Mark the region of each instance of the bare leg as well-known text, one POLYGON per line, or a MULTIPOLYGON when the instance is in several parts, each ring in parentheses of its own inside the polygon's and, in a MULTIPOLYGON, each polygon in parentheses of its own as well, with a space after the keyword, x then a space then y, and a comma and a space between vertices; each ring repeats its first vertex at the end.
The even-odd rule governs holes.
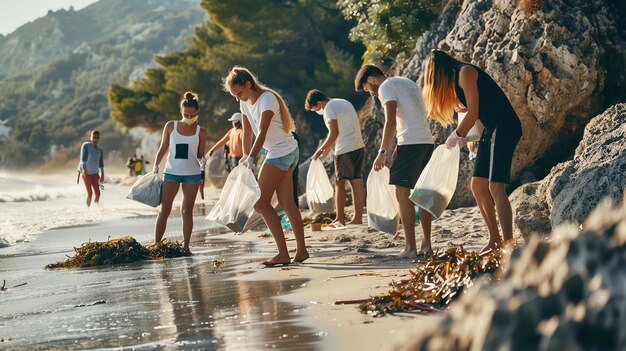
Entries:
POLYGON ((432 255, 433 252, 431 242, 431 231, 432 215, 427 211, 420 208, 420 223, 422 228, 423 234, 423 238, 420 251, 420 254, 432 255))
POLYGON ((306 248, 304 234, 304 229, 301 215, 299 210, 293 201, 293 185, 292 174, 293 170, 289 169, 284 175, 276 190, 276 193, 280 204, 289 219, 291 225, 296 239, 296 252, 293 261, 296 262, 302 262, 309 258, 309 254, 306 248))
MULTIPOLYGON (((271 204, 271 200, 273 195, 281 181, 287 181, 283 177, 286 172, 270 164, 264 163, 260 171, 259 176, 258 183, 261 190, 261 197, 254 207, 262 216, 267 226, 274 238, 278 250, 278 254, 272 258, 263 262, 264 265, 283 264, 288 264, 291 260, 287 247, 284 235, 278 214, 271 204)), ((293 204, 293 195, 290 200, 293 204)), ((293 184, 289 182, 290 188, 293 184)))
POLYGON ((487 178, 476 177, 472 177, 471 184, 471 189, 482 216, 487 226, 489 235, 489 242, 481 251, 481 253, 494 248, 501 247, 502 241, 498 229, 494 204, 489 188, 489 183, 487 178))
POLYGON ((183 193, 183 197, 182 202, 181 213, 183 224, 183 247, 185 250, 189 250, 190 239, 193 228, 193 209, 198 191, 199 184, 182 184, 183 193))
POLYGON ((502 230, 504 244, 512 242, 513 238, 513 230, 512 226, 513 218, 511 205, 508 196, 506 192, 505 183, 489 182, 489 190, 494 201, 499 223, 502 230))
POLYGON ((365 189, 364 184, 362 179, 354 179, 349 181, 351 187, 353 199, 354 213, 354 218, 347 224, 362 224, 363 210, 365 203, 365 189))
POLYGON ((405 237, 405 249, 398 255, 404 257, 417 257, 416 241, 415 236, 415 215, 414 204, 409 199, 411 189, 396 185, 396 197, 399 207, 400 215, 403 226, 405 237))
POLYGON ((340 180, 336 180, 335 185, 336 190, 335 195, 336 218, 335 221, 345 225, 345 215, 346 195, 345 186, 346 182, 345 178, 340 180))
POLYGON ((157 217, 155 228, 155 244, 159 244, 161 241, 165 232, 167 224, 167 220, 171 212, 173 201, 177 194, 179 189, 179 184, 174 182, 168 182, 163 183, 162 187, 161 198, 161 203, 157 217))

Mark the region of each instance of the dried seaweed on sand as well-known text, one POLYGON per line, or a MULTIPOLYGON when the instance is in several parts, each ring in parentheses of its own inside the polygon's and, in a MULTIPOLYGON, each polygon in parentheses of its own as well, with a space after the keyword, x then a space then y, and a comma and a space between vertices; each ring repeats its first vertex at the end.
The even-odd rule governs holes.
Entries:
POLYGON ((139 243, 132 237, 127 236, 121 238, 109 240, 105 242, 92 242, 84 243, 78 248, 74 248, 76 254, 65 261, 47 265, 46 268, 73 268, 126 263, 144 260, 157 260, 165 258, 173 258, 177 257, 192 256, 188 250, 184 250, 181 244, 177 242, 172 242, 166 239, 160 243, 144 246, 139 243))
MULTIPOLYGON (((334 222, 336 217, 336 212, 325 212, 317 214, 314 216, 307 216, 303 218, 303 225, 305 226, 312 223, 329 224, 334 222)), ((352 219, 347 213, 343 215, 346 222, 352 219)))
POLYGON ((491 252, 481 255, 475 252, 466 251, 461 248, 450 248, 444 253, 429 258, 419 263, 415 270, 409 270, 411 277, 397 282, 391 282, 388 295, 372 297, 359 305, 361 312, 370 314, 376 317, 390 313, 408 311, 433 312, 441 311, 447 308, 449 304, 463 293, 464 289, 472 286, 473 280, 481 276, 486 275, 492 278, 502 265, 502 252, 491 252))

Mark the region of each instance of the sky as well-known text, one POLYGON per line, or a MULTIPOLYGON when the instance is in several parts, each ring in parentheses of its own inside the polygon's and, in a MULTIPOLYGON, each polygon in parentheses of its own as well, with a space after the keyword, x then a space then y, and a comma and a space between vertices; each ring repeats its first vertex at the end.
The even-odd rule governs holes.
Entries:
POLYGON ((0 34, 5 35, 9 34, 19 27, 38 18, 45 16, 49 10, 56 11, 63 8, 68 10, 71 5, 76 10, 83 8, 90 4, 99 0, 0 0, 0 34))

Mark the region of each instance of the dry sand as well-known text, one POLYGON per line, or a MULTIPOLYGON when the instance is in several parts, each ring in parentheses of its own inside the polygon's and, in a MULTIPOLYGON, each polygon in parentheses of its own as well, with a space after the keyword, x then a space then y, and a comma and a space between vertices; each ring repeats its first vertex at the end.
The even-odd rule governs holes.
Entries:
MULTIPOLYGON (((417 313, 405 313, 377 318, 360 312, 357 304, 335 305, 336 300, 358 300, 385 293, 390 282, 408 277, 408 270, 418 264, 409 259, 395 257, 404 247, 404 235, 395 239, 390 235, 368 229, 366 224, 352 226, 341 230, 314 232, 305 227, 306 242, 311 258, 304 263, 272 268, 262 268, 259 263, 261 259, 273 256, 276 250, 272 237, 261 237, 266 228, 249 232, 234 238, 255 242, 259 261, 252 261, 240 267, 255 273, 241 276, 237 279, 252 280, 276 280, 300 278, 310 279, 307 285, 282 298, 297 304, 309 307, 311 321, 321 334, 328 338, 329 350, 361 349, 366 350, 392 349, 406 339, 407 333, 419 333, 423 326, 431 323, 436 316, 417 313)), ((478 209, 474 207, 447 211, 438 219, 433 221, 432 242, 435 251, 461 245, 468 250, 480 250, 488 241, 486 228, 482 220, 478 209)), ((292 234, 287 234, 288 246, 293 257, 295 250, 295 240, 292 234)), ((421 227, 416 226, 418 246, 422 237, 421 227)), ((233 239, 233 233, 223 235, 233 239)))

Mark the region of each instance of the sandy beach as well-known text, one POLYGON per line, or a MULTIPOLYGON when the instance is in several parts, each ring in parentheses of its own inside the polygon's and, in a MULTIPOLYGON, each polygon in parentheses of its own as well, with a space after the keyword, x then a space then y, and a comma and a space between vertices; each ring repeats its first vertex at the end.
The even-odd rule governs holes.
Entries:
MULTIPOLYGON (((237 235, 204 219, 220 192, 208 187, 206 199, 197 203, 194 214, 193 257, 91 268, 48 270, 43 268, 46 264, 62 260, 83 242, 131 235, 144 244, 152 241, 155 209, 146 208, 154 213, 134 213, 131 217, 76 224, 47 230, 31 239, 0 249, 0 279, 6 280, 7 291, 1 291, 0 346, 12 349, 71 349, 133 347, 153 349, 256 349, 263 348, 316 350, 361 349, 390 349, 402 339, 395 336, 415 330, 422 323, 430 323, 434 316, 412 313, 376 318, 361 313, 356 304, 336 305, 335 301, 363 299, 384 293, 390 281, 402 279, 415 264, 409 259, 396 259, 404 239, 368 229, 366 223, 339 230, 314 232, 306 228, 306 238, 311 258, 304 263, 265 269, 259 262, 275 253, 275 245, 263 224, 242 235, 237 235)), ((436 251, 462 244, 469 250, 478 250, 486 241, 477 210, 469 208, 447 212, 433 223, 433 244, 436 251)), ((111 213, 118 202, 113 197, 123 198, 129 183, 110 184, 103 196, 111 213)), ((180 240, 180 217, 174 214, 169 222, 167 237, 180 240)), ((296 249, 293 234, 286 234, 290 250, 296 249)))

